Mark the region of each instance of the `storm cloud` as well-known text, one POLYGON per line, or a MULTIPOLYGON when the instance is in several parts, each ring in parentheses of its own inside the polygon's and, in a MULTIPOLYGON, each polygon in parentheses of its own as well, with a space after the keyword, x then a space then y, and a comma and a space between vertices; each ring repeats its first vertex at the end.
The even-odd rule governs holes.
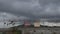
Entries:
POLYGON ((60 14, 60 0, 0 0, 0 12, 4 12, 13 14, 17 16, 23 16, 31 18, 35 18, 33 19, 37 18, 40 18, 42 16, 58 16, 59 18, 60 14))

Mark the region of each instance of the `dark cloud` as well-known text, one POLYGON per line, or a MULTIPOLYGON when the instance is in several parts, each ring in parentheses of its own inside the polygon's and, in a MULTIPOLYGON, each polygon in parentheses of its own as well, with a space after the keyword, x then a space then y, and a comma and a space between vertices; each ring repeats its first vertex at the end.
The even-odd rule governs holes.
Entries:
POLYGON ((0 10, 1 12, 5 12, 14 14, 18 16, 24 16, 32 18, 36 19, 34 18, 40 18, 42 16, 58 16, 56 15, 60 16, 60 0, 0 0, 0 10))

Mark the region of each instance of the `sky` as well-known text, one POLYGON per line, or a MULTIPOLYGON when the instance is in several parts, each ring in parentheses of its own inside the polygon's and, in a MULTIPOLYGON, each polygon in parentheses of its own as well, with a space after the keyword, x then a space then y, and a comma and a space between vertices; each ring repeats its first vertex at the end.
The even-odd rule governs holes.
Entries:
MULTIPOLYGON (((46 18, 50 19, 49 18, 52 19, 52 18, 56 19, 58 19, 56 18, 60 19, 60 0, 0 0, 0 22, 5 20, 14 19, 20 19, 24 20, 25 19, 30 19, 34 20, 35 19, 46 18), (51 17, 51 18, 50 18, 50 17, 51 17)), ((1 25, 0 26, 1 26, 5 27, 2 25, 4 23, 0 23, 1 25)), ((48 24, 48 23, 47 22, 47 24, 48 24)), ((56 23, 55 22, 55 24, 56 24, 56 23)), ((59 23, 59 25, 60 25, 60 24, 59 23)))
MULTIPOLYGON (((17 16, 17 19, 19 17, 19 18, 25 19, 25 18, 27 19, 28 17, 29 19, 40 19, 40 17, 42 17, 45 18, 47 16, 47 17, 53 16, 59 18, 60 17, 60 0, 0 0, 0 14, 3 14, 4 15, 5 12, 7 16, 7 14, 10 15, 10 16, 7 17, 12 18, 12 17, 10 17, 12 14, 13 16, 17 16)), ((2 17, 4 17, 3 15, 2 17)), ((0 16, 1 17, 1 16, 0 16)))

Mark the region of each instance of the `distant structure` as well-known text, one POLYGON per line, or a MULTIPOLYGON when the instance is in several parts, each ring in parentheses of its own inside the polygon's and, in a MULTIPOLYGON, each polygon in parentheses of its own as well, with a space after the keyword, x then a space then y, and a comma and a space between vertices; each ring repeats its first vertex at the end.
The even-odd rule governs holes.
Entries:
POLYGON ((40 20, 35 20, 34 25, 34 27, 40 27, 40 20))
POLYGON ((31 25, 28 20, 25 20, 24 22, 24 26, 27 27, 31 25))
POLYGON ((43 26, 48 26, 52 27, 56 26, 60 26, 60 20, 58 19, 59 20, 53 19, 41 19, 41 23, 39 23, 43 26))

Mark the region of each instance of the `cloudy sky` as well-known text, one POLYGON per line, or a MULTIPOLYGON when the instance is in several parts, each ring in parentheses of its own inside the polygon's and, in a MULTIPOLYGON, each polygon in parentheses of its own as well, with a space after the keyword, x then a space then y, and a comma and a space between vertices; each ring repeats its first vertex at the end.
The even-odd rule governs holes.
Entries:
MULTIPOLYGON (((11 15, 16 16, 22 17, 25 18, 30 18, 37 19, 43 16, 44 17, 45 16, 49 17, 50 16, 60 17, 60 0, 0 0, 0 14, 4 15, 6 12, 6 16, 7 14, 11 16, 11 15)), ((10 18, 12 17, 7 16, 10 18)), ((4 17, 3 15, 2 17, 4 17)), ((0 15, 0 17, 1 17, 1 16, 0 15)))
MULTIPOLYGON (((0 21, 3 21, 0 23, 0 28, 2 26, 5 27, 5 25, 3 25, 4 23, 2 23, 4 20, 9 20, 9 19, 40 19, 40 18, 50 18, 51 19, 51 18, 54 18, 55 21, 58 18, 59 19, 60 18, 60 0, 0 0, 0 21), (52 17, 50 18, 50 17, 52 17), (54 17, 55 17, 55 18, 54 17)), ((47 22, 46 24, 48 24, 47 22)), ((60 26, 60 23, 59 26, 60 26)), ((43 19, 44 20, 44 19, 43 19)), ((53 24, 54 24, 54 23, 53 24)), ((56 24, 56 23, 55 24, 56 24)), ((51 25, 51 24, 50 24, 51 25)), ((7 26, 6 26, 7 27, 7 26)))

